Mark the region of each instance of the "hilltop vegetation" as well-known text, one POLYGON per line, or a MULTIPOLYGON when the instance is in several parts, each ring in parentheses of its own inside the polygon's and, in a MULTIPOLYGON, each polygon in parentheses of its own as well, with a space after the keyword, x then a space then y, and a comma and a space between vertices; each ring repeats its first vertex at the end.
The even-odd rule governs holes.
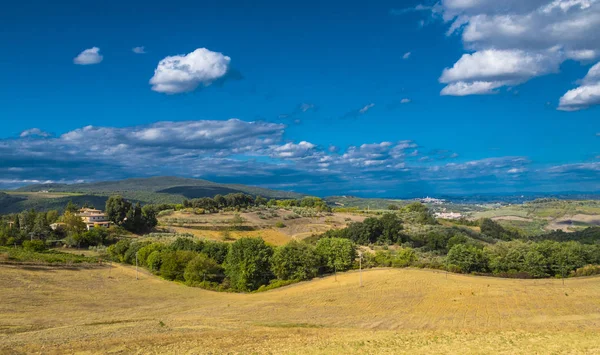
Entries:
POLYGON ((234 193, 242 193, 254 196, 261 196, 268 199, 295 199, 303 197, 304 195, 292 192, 274 190, 236 184, 220 184, 204 180, 172 177, 151 177, 153 178, 130 179, 116 181, 76 184, 39 184, 26 186, 6 193, 0 193, 0 214, 14 213, 33 208, 39 211, 52 210, 61 210, 70 201, 79 205, 89 204, 96 206, 104 206, 109 196, 117 194, 135 203, 148 204, 179 204, 188 199, 194 199, 234 193))

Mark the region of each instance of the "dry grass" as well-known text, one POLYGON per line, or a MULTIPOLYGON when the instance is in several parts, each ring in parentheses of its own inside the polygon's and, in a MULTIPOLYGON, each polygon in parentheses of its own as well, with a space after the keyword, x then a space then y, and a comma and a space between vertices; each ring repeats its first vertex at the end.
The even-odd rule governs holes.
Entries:
MULTIPOLYGON (((229 237, 235 240, 245 237, 260 237, 268 243, 274 245, 279 246, 287 244, 291 239, 289 236, 277 230, 271 229, 260 229, 262 230, 250 231, 232 231, 228 232, 229 237)), ((223 231, 205 230, 199 230, 182 227, 170 227, 178 233, 188 233, 200 238, 212 240, 223 241, 223 231)))
POLYGON ((315 280, 259 294, 237 294, 217 293, 191 288, 145 274, 136 282, 134 269, 120 265, 115 267, 80 271, 43 268, 26 270, 0 265, 0 353, 111 353, 115 354, 256 353, 391 353, 480 353, 530 354, 535 353, 600 353, 600 278, 569 279, 563 288, 561 280, 512 280, 444 274, 425 270, 374 270, 363 273, 364 287, 358 288, 358 273, 351 273, 315 280))

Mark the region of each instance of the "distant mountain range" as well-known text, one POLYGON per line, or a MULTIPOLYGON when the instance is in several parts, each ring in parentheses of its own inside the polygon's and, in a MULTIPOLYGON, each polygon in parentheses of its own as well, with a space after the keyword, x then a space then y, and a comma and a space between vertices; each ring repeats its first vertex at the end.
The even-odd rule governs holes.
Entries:
POLYGON ((63 209, 70 200, 79 205, 88 203, 102 209, 106 200, 110 195, 118 194, 130 200, 144 204, 151 203, 180 203, 185 199, 191 199, 205 197, 213 197, 218 194, 243 193, 268 198, 283 199, 300 198, 307 195, 292 192, 275 190, 239 184, 221 184, 205 180, 174 177, 151 177, 91 183, 71 184, 41 184, 29 185, 0 195, 0 213, 18 212, 25 209, 34 208, 38 210, 63 209))

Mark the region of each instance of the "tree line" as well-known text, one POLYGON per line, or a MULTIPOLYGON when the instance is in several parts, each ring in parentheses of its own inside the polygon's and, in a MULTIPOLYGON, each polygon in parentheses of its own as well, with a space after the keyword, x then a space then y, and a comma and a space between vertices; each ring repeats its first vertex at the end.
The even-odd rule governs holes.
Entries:
POLYGON ((331 210, 327 203, 321 199, 316 197, 305 197, 301 199, 288 199, 280 200, 272 199, 268 200, 261 196, 256 196, 240 193, 233 193, 225 195, 216 194, 213 198, 207 197, 189 200, 184 200, 182 208, 196 208, 203 209, 210 212, 218 212, 219 210, 232 209, 238 210, 242 208, 246 208, 256 206, 279 207, 285 208, 292 207, 307 207, 314 208, 320 211, 329 211, 331 210))
POLYGON ((280 247, 274 247, 267 244, 260 238, 242 238, 230 243, 184 238, 179 238, 170 244, 151 242, 135 242, 128 239, 121 240, 107 249, 108 254, 115 261, 133 264, 137 264, 166 279, 181 281, 189 285, 218 290, 231 290, 241 292, 246 292, 275 287, 297 281, 308 280, 323 274, 352 269, 357 256, 355 244, 344 238, 323 238, 314 245, 302 242, 294 241, 280 247))

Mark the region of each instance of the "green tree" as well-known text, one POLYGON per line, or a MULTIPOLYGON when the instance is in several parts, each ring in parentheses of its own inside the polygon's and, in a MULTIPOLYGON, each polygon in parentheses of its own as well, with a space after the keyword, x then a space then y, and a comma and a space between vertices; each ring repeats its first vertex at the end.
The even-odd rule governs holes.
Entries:
POLYGON ((82 218, 70 212, 65 212, 61 219, 62 223, 64 223, 65 232, 70 233, 79 234, 84 232, 87 228, 86 224, 83 222, 82 218))
POLYGON ((138 250, 138 261, 140 265, 147 265, 148 258, 150 254, 151 254, 155 251, 160 251, 164 249, 165 248, 164 244, 158 243, 153 243, 148 245, 147 245, 138 250))
POLYGON ((447 264, 458 266, 462 272, 468 273, 473 272, 485 272, 487 269, 487 260, 486 256, 482 250, 472 245, 459 244, 452 247, 448 253, 447 258, 447 264))
POLYGON ((206 241, 202 249, 202 253, 206 254, 209 257, 214 260, 219 264, 223 264, 229 252, 230 247, 229 243, 210 241, 206 241))
POLYGON ((186 265, 184 272, 184 278, 187 283, 198 283, 206 281, 209 282, 214 282, 222 280, 223 269, 216 261, 203 254, 198 254, 186 265))
POLYGON ((110 196, 107 201, 105 208, 105 212, 109 220, 118 225, 122 225, 128 216, 128 214, 132 207, 131 203, 127 201, 121 196, 115 195, 117 196, 110 196))
POLYGON ((79 208, 77 205, 76 205, 71 201, 69 201, 65 208, 65 212, 68 212, 73 214, 78 212, 79 208))
POLYGON ((316 252, 314 247, 308 244, 296 241, 293 241, 283 246, 276 249, 272 259, 272 271, 277 278, 283 280, 305 280, 313 278, 317 276, 320 262, 320 259, 316 252))
POLYGON ((148 256, 146 260, 147 267, 153 272, 155 272, 155 273, 159 271, 162 263, 161 252, 162 251, 157 250, 153 250, 148 256))
POLYGON ((231 246, 224 264, 225 272, 231 283, 232 288, 239 291, 250 291, 258 289, 262 285, 268 284, 272 278, 272 274, 270 270, 270 263, 273 253, 273 249, 269 246, 260 238, 241 238, 234 242, 231 246))
POLYGON ((322 238, 317 242, 316 249, 317 254, 321 257, 322 262, 328 271, 342 271, 349 270, 352 266, 357 255, 355 246, 353 242, 347 239, 341 238, 322 238))
POLYGON ((185 251, 181 250, 173 251, 166 250, 161 253, 161 258, 160 275, 164 278, 170 280, 175 280, 184 281, 184 273, 185 269, 188 264, 197 254, 191 251, 185 251))

